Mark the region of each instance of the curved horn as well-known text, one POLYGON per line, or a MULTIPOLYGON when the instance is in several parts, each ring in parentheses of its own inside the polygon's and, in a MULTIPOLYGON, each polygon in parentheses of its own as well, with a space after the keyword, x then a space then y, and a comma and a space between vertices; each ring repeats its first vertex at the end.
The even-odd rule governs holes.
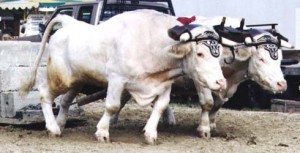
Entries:
POLYGON ((250 37, 246 37, 245 39, 245 43, 248 44, 252 43, 252 39, 250 37))
POLYGON ((239 44, 240 43, 235 42, 223 37, 221 37, 221 40, 222 44, 229 46, 235 46, 239 44))
POLYGON ((281 47, 283 47, 290 48, 290 49, 294 48, 294 46, 288 42, 282 39, 280 39, 280 43, 281 47))
POLYGON ((244 41, 245 45, 248 46, 254 46, 258 44, 255 42, 254 43, 251 37, 246 37, 244 41))
POLYGON ((191 34, 187 32, 184 33, 180 35, 180 39, 178 39, 182 42, 185 42, 191 39, 191 34))

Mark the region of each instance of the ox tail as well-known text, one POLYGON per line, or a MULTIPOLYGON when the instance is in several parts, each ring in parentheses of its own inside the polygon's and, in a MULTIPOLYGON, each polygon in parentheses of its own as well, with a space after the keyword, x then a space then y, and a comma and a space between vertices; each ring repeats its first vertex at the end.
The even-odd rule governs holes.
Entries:
POLYGON ((52 29, 55 24, 63 21, 62 16, 59 15, 50 22, 47 27, 42 38, 42 40, 39 52, 34 64, 31 70, 30 74, 21 84, 20 91, 19 89, 19 94, 22 96, 26 96, 33 87, 35 85, 37 72, 38 67, 40 62, 42 58, 43 52, 44 54, 46 44, 48 40, 50 33, 52 29))

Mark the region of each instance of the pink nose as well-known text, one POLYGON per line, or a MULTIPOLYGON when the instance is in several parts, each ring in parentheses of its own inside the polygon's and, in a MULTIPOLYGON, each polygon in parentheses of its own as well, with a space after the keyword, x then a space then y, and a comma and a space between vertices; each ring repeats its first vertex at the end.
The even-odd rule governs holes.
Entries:
POLYGON ((219 79, 221 80, 217 80, 216 83, 216 84, 220 86, 220 90, 222 90, 226 89, 226 80, 225 79, 219 79))
POLYGON ((286 91, 287 87, 286 81, 278 81, 277 84, 277 89, 280 91, 286 91))

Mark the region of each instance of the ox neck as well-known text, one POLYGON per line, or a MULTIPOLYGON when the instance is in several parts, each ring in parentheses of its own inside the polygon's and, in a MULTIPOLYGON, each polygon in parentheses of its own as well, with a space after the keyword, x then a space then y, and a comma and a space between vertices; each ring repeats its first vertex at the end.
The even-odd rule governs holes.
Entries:
POLYGON ((234 79, 234 82, 241 82, 247 79, 249 79, 248 74, 248 70, 249 60, 244 61, 240 61, 234 60, 235 61, 230 64, 228 64, 224 62, 221 63, 222 71, 223 69, 223 74, 226 79, 234 79))
POLYGON ((182 68, 180 67, 178 68, 176 68, 169 71, 169 75, 170 79, 175 79, 181 76, 184 76, 185 74, 182 68))
POLYGON ((188 64, 184 62, 186 62, 185 59, 186 58, 182 59, 181 63, 180 63, 179 67, 177 67, 169 71, 169 75, 170 79, 177 79, 179 77, 183 76, 185 81, 185 85, 187 81, 186 81, 189 77, 190 79, 189 72, 186 72, 186 70, 188 66, 185 64, 188 64))

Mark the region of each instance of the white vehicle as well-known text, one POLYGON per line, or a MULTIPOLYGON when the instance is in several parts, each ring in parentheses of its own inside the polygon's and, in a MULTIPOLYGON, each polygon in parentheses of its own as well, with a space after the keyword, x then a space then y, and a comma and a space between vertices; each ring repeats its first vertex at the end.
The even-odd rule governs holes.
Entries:
POLYGON ((40 14, 32 14, 28 16, 26 21, 22 26, 21 24, 20 37, 36 35, 39 34, 39 24, 41 24, 42 22, 42 24, 46 22, 46 19, 44 15, 40 14))

